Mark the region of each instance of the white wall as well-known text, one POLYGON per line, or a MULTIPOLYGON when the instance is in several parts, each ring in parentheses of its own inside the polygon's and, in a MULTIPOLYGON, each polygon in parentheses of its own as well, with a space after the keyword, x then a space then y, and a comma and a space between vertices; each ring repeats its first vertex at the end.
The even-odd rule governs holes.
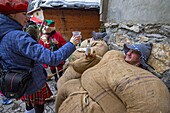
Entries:
POLYGON ((78 1, 91 2, 100 2, 100 0, 64 0, 67 1, 78 1))
POLYGON ((108 7, 107 22, 112 21, 118 22, 133 23, 170 23, 170 0, 109 0, 108 7))

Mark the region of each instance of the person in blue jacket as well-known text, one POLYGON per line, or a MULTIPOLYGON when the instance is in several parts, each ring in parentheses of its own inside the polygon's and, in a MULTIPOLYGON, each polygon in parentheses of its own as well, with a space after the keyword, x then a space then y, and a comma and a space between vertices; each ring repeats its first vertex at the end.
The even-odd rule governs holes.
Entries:
POLYGON ((47 74, 45 70, 42 65, 43 64, 53 65, 56 66, 67 59, 76 49, 76 45, 80 42, 80 36, 75 37, 71 37, 69 42, 68 42, 63 46, 56 51, 52 52, 48 49, 44 48, 43 46, 39 44, 27 33, 23 31, 23 28, 26 24, 29 18, 27 16, 27 10, 28 4, 27 0, 14 0, 16 1, 2 0, 4 1, 0 3, 0 56, 3 60, 4 61, 0 60, 0 62, 2 65, 4 69, 15 70, 15 69, 20 70, 32 70, 32 76, 33 80, 32 82, 28 87, 22 99, 26 104, 26 113, 43 113, 44 109, 44 107, 45 99, 50 97, 52 95, 48 85, 47 86, 46 80, 47 74))

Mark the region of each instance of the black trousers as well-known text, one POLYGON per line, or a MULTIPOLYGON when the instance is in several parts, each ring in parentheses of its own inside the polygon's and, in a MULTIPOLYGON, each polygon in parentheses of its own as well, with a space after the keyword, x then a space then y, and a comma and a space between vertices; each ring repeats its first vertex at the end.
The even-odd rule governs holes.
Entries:
POLYGON ((44 111, 44 104, 42 105, 36 105, 33 107, 31 103, 27 104, 26 105, 26 110, 28 111, 34 108, 35 109, 35 113, 43 113, 44 111))

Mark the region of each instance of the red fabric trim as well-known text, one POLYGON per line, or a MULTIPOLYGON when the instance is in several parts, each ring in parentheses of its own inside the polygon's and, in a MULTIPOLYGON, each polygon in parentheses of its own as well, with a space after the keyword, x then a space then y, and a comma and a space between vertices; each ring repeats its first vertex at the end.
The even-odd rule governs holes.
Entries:
POLYGON ((39 19, 34 16, 33 16, 29 19, 32 21, 38 24, 42 24, 42 20, 39 19))
POLYGON ((48 98, 53 95, 47 83, 46 83, 44 87, 40 90, 33 94, 26 96, 22 96, 20 99, 25 102, 29 104, 30 101, 33 106, 36 105, 43 105, 45 103, 45 99, 48 98))

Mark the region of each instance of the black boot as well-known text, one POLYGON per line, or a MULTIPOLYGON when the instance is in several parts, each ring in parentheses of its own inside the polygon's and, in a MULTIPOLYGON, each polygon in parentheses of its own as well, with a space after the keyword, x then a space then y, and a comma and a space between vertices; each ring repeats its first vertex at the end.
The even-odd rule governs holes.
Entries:
POLYGON ((57 82, 58 81, 58 76, 57 76, 56 70, 51 70, 51 72, 52 74, 55 74, 54 76, 55 77, 55 81, 57 82), (55 73, 56 73, 56 74, 55 73))
POLYGON ((56 73, 56 69, 52 70, 51 71, 52 74, 56 73))
POLYGON ((63 71, 60 71, 59 73, 59 77, 61 77, 63 75, 63 71))
POLYGON ((55 78, 56 83, 58 80, 59 79, 57 74, 55 74, 54 76, 55 78))
MULTIPOLYGON (((58 79, 58 76, 56 75, 54 76, 57 76, 57 77, 55 77, 55 81, 57 82, 58 80, 63 74, 63 71, 61 71, 57 74, 59 74, 59 77, 58 79)), ((55 85, 55 89, 57 90, 57 84, 55 85)))

